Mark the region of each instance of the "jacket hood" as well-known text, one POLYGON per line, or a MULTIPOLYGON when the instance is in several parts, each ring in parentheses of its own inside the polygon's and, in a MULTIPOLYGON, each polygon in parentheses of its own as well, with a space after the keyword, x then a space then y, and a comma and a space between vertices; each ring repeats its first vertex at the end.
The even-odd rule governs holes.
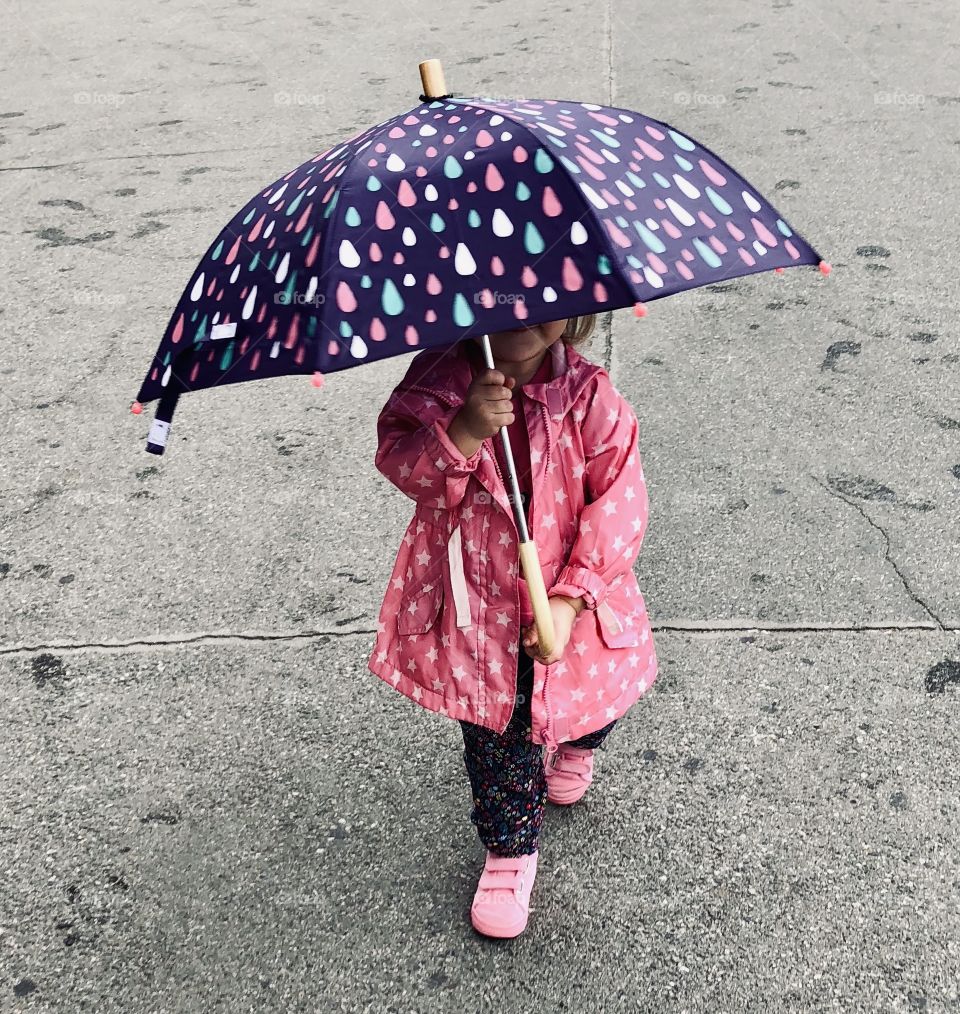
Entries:
MULTIPOLYGON (((475 338, 463 338, 453 345, 438 349, 428 349, 416 356, 404 381, 404 385, 428 390, 449 402, 462 404, 474 375, 472 362, 483 363, 479 344, 475 338)), ((603 368, 587 359, 561 339, 554 342, 547 350, 552 362, 552 377, 545 382, 524 384, 522 389, 528 397, 544 403, 551 416, 564 416, 575 402, 583 389, 597 373, 603 372, 603 368)))

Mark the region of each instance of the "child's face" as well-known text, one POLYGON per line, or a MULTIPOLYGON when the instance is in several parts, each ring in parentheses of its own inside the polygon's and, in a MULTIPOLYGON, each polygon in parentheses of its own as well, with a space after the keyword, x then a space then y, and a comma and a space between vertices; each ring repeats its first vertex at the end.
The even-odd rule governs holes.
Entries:
POLYGON ((489 337, 492 352, 495 359, 504 362, 521 362, 533 358, 559 340, 567 324, 567 318, 507 331, 491 333, 489 337))

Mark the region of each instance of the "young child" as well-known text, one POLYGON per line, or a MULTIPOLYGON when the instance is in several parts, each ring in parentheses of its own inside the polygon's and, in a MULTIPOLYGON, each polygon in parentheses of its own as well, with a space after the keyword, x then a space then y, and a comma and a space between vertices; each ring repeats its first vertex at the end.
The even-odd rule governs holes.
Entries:
POLYGON ((379 414, 376 466, 417 505, 398 553, 379 616, 378 631, 368 665, 372 672, 424 707, 460 721, 473 800, 471 818, 488 853, 470 913, 474 927, 486 936, 516 937, 526 926, 546 799, 566 806, 579 800, 592 780, 594 750, 656 679, 657 661, 645 605, 633 569, 647 527, 648 499, 639 452, 637 418, 604 369, 588 361, 574 348, 593 333, 594 316, 552 322, 489 335, 496 369, 487 370, 478 338, 419 353, 379 414), (531 538, 537 546, 556 634, 553 653, 542 653, 518 556, 519 532, 511 509, 499 428, 507 426, 531 538))

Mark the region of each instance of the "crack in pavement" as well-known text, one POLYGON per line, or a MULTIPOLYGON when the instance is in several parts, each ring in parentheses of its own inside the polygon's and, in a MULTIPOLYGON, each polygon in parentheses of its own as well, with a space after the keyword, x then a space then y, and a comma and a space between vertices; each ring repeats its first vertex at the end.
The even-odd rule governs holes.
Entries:
POLYGON ((849 506, 854 507, 867 523, 882 535, 885 545, 885 558, 899 578, 905 590, 912 600, 926 612, 936 624, 940 631, 950 630, 925 602, 913 591, 907 579, 891 556, 891 544, 889 536, 883 527, 874 521, 865 511, 859 503, 850 499, 842 493, 834 490, 824 483, 815 475, 810 476, 816 482, 831 496, 841 500, 849 506))
MULTIPOLYGON (((304 641, 377 634, 376 628, 353 628, 342 630, 322 630, 284 633, 226 632, 200 632, 166 638, 144 638, 110 642, 57 642, 0 646, 0 657, 13 657, 48 652, 82 653, 88 651, 121 652, 131 649, 144 650, 177 647, 196 644, 248 642, 304 641)), ((911 631, 960 632, 960 627, 920 621, 910 621, 883 623, 839 623, 804 624, 771 622, 762 623, 737 620, 708 622, 679 619, 660 623, 650 623, 654 634, 674 633, 715 637, 727 635, 756 634, 891 633, 911 631)))

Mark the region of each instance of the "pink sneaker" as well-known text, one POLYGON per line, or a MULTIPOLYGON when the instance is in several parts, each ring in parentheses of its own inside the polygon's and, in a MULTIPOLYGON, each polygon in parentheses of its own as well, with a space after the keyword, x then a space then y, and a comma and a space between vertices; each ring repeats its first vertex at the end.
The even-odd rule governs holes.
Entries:
POLYGON ((578 801, 585 793, 592 781, 594 758, 592 749, 578 748, 561 743, 555 752, 545 759, 545 773, 547 784, 547 797, 550 802, 561 805, 570 805, 578 801))
POLYGON ((537 868, 538 853, 513 857, 501 857, 488 850, 484 867, 471 909, 472 924, 477 931, 490 937, 509 938, 517 936, 525 929, 528 920, 529 900, 537 868))

